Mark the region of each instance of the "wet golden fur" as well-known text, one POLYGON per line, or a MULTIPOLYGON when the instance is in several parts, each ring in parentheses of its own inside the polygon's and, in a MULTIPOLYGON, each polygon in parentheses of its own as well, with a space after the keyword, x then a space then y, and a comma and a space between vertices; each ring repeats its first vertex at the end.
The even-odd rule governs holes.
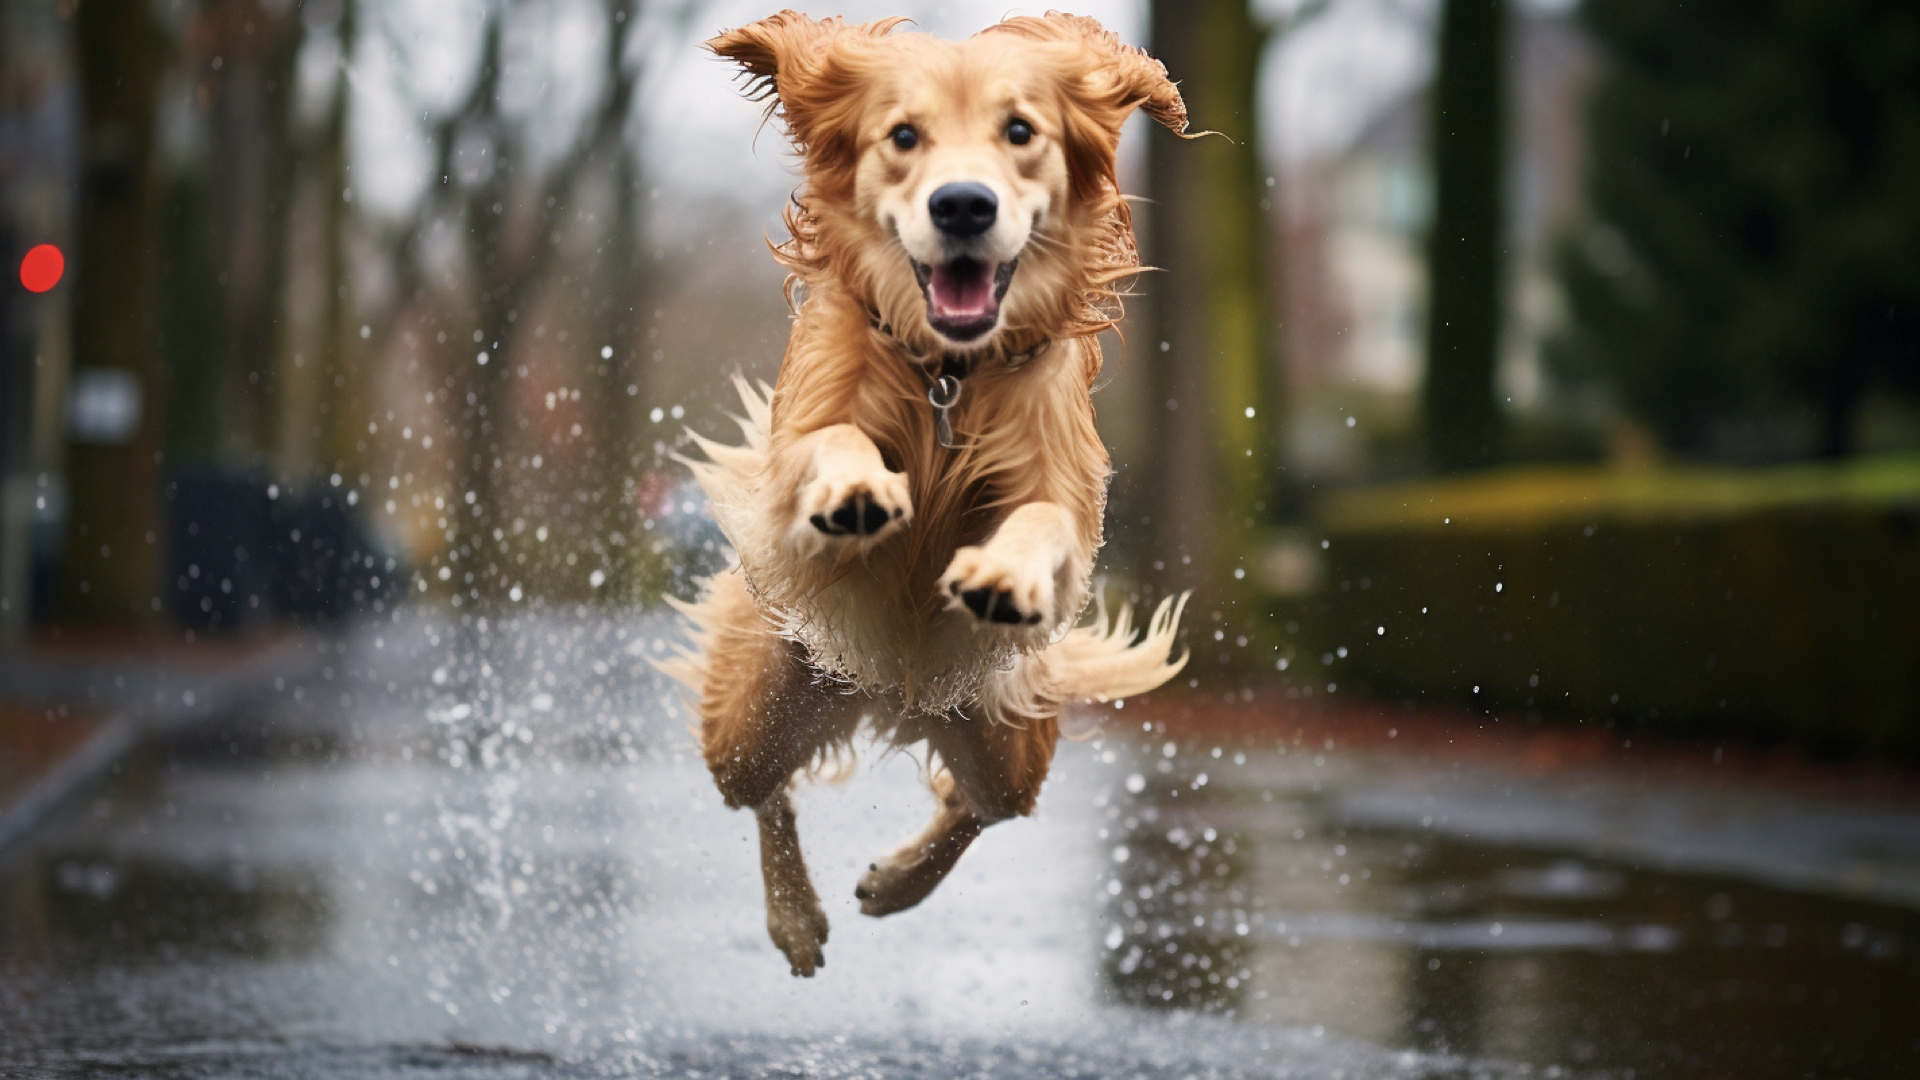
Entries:
POLYGON ((801 859, 787 787, 794 774, 848 744, 864 720, 893 745, 929 744, 938 809, 926 832, 874 865, 855 890, 866 914, 890 914, 923 900, 985 824, 1030 812, 1051 760, 1063 702, 1138 695, 1166 681, 1185 663, 1168 657, 1180 610, 1163 602, 1137 643, 1129 611, 1074 626, 1086 605, 1110 468, 1089 398, 1103 358, 1094 336, 1118 318, 1116 283, 1138 269, 1129 214, 1114 175, 1120 125, 1136 107, 1181 132, 1186 111, 1162 65, 1083 18, 1013 18, 959 43, 895 31, 900 19, 853 26, 785 12, 708 42, 745 71, 750 95, 767 97, 804 165, 806 181, 786 215, 792 238, 774 250, 788 270, 795 321, 776 387, 741 385, 743 445, 698 440, 709 460, 692 464, 740 561, 683 610, 694 623, 694 644, 671 669, 694 694, 705 757, 728 804, 757 810, 771 935, 799 975, 822 963, 827 924, 801 859), (944 241, 922 220, 928 187, 955 178, 986 178, 1006 208, 980 244, 1001 244, 1018 260, 992 330, 977 340, 953 341, 934 328, 910 253, 944 241), (943 363, 965 372, 952 449, 938 445, 926 388, 943 363), (822 518, 872 507, 886 519, 876 531, 834 534, 822 518), (921 134, 912 154, 889 136, 905 123, 921 134), (1009 117, 1032 124, 1032 142, 1005 138, 1009 117))

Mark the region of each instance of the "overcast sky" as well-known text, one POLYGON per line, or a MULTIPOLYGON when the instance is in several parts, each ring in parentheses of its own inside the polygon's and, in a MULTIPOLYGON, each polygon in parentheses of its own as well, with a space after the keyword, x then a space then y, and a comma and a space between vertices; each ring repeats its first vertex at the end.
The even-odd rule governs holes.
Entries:
MULTIPOLYGON (((709 0, 672 16, 645 15, 633 57, 645 65, 639 119, 651 181, 671 193, 729 197, 772 214, 795 181, 782 142, 773 130, 758 133, 761 109, 739 97, 730 68, 697 48, 712 33, 766 16, 779 0, 709 0)), ((1430 77, 1435 0, 1334 0, 1327 10, 1273 45, 1264 67, 1262 95, 1269 104, 1261 137, 1270 161, 1310 159, 1342 148, 1381 108, 1430 77)), ((470 85, 486 0, 391 0, 363 8, 369 16, 350 68, 354 87, 354 188, 363 208, 382 214, 404 213, 428 182, 427 117, 454 104, 470 85)), ((540 5, 518 5, 506 39, 511 77, 502 89, 510 112, 529 119, 539 157, 560 154, 600 89, 600 0, 551 0, 540 5)), ((1040 14, 1048 5, 912 0, 838 0, 832 10, 855 22, 899 13, 914 18, 920 28, 949 38, 967 35, 1009 14, 1040 14)), ((1127 41, 1141 42, 1147 9, 1144 0, 1083 0, 1071 9, 1097 18, 1127 41)), ((1270 20, 1295 11, 1302 0, 1253 0, 1258 16, 1270 20)), ((1523 0, 1530 9, 1565 10, 1573 0, 1523 0)), ((334 63, 323 41, 312 48, 318 65, 334 63)))

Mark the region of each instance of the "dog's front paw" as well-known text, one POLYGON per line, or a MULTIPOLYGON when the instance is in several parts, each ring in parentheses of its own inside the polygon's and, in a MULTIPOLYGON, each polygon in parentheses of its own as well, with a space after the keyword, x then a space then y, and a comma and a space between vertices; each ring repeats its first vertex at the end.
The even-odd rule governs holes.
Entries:
POLYGON ((869 475, 825 477, 814 481, 802 489, 794 531, 803 548, 824 548, 839 540, 876 542, 911 521, 911 504, 906 474, 880 469, 869 475))
POLYGON ((828 938, 829 924, 816 895, 809 887, 803 895, 777 897, 770 895, 768 901, 767 924, 770 937, 789 962, 792 974, 797 977, 811 977, 825 962, 823 947, 828 938))
POLYGON ((950 608, 963 608, 984 622, 1015 626, 1033 626, 1056 616, 1054 576, 1035 564, 1031 555, 1010 557, 990 547, 965 547, 958 550, 939 583, 950 608))

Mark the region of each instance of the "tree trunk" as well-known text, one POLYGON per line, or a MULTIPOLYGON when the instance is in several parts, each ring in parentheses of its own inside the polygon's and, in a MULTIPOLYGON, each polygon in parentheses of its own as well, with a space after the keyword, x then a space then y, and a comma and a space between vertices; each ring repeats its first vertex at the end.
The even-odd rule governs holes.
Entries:
MULTIPOLYGON (((279 280, 272 292, 276 333, 268 399, 271 411, 262 436, 270 461, 270 472, 283 484, 293 486, 342 467, 344 450, 355 444, 343 441, 337 421, 345 382, 344 347, 346 270, 345 234, 350 206, 345 200, 351 87, 346 63, 334 74, 325 119, 311 131, 299 131, 286 113, 279 116, 287 137, 285 169, 271 178, 278 197, 284 199, 271 240, 279 280)), ((354 0, 342 0, 331 23, 304 24, 297 37, 333 38, 342 57, 351 60, 356 12, 354 0)))
POLYGON ((69 513, 63 570, 55 616, 68 620, 139 625, 152 621, 158 606, 159 494, 163 389, 157 340, 155 249, 157 200, 152 164, 157 95, 165 44, 144 0, 89 0, 78 7, 76 27, 84 121, 85 162, 81 185, 73 315, 76 370, 99 369, 131 374, 140 390, 142 412, 130 440, 113 443, 72 443, 68 458, 69 513))
POLYGON ((337 78, 316 170, 326 183, 321 197, 326 223, 324 228, 325 290, 321 318, 318 370, 316 435, 313 444, 319 476, 331 470, 350 477, 362 429, 355 405, 358 383, 357 340, 348 333, 348 276, 346 238, 351 216, 349 161, 352 90, 350 71, 356 45, 357 0, 343 0, 335 28, 344 65, 337 78))
POLYGON ((1504 201, 1506 117, 1507 13, 1505 0, 1445 0, 1441 17, 1438 68, 1432 93, 1431 152, 1435 178, 1435 214, 1428 242, 1429 295, 1426 380, 1423 407, 1429 463, 1440 471, 1458 471, 1491 462, 1498 442, 1498 416, 1493 390, 1501 326, 1504 249, 1504 201))
POLYGON ((611 86, 606 115, 596 134, 599 157, 610 157, 614 208, 610 232, 599 251, 592 275, 606 292, 598 298, 600 341, 613 352, 596 360, 592 370, 595 392, 591 473, 598 500, 590 524, 595 543, 605 543, 609 580, 601 595, 616 603, 633 602, 641 585, 637 558, 642 549, 632 495, 639 471, 637 406, 642 397, 643 366, 638 355, 639 302, 644 292, 640 236, 640 168, 624 132, 633 92, 633 72, 623 63, 628 34, 638 9, 635 0, 607 0, 606 76, 611 86))
POLYGON ((1269 197, 1257 148, 1256 76, 1266 33, 1251 20, 1245 0, 1211 0, 1177 5, 1164 0, 1153 8, 1151 49, 1178 82, 1196 129, 1217 129, 1225 134, 1185 141, 1155 126, 1150 133, 1147 260, 1166 272, 1144 277, 1157 334, 1133 345, 1154 368, 1153 425, 1164 430, 1155 514, 1158 544, 1170 587, 1198 588, 1209 605, 1234 593, 1232 571, 1245 563, 1254 528, 1267 517, 1276 486, 1273 432, 1278 431, 1282 393, 1267 263, 1271 232, 1263 203, 1269 197))
POLYGON ((277 317, 285 278, 286 237, 292 184, 291 107, 301 22, 289 13, 275 13, 259 0, 216 0, 202 13, 215 66, 208 84, 215 96, 212 112, 212 191, 225 330, 219 402, 222 421, 221 445, 226 457, 256 464, 274 449, 278 413, 272 400, 277 317))
POLYGON ((1830 460, 1849 457, 1855 450, 1855 425, 1861 399, 1865 396, 1871 359, 1864 355, 1860 343, 1861 335, 1856 334, 1846 351, 1826 364, 1821 390, 1819 455, 1830 460))

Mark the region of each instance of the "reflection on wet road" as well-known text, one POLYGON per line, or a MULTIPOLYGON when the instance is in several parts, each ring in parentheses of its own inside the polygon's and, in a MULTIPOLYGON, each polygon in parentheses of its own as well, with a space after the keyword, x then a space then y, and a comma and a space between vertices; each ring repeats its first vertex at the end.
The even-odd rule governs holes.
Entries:
POLYGON ((1290 742, 1173 744, 1119 720, 1103 740, 1065 747, 1036 819, 995 827, 923 907, 879 922, 859 916, 850 889, 867 860, 919 826, 931 807, 911 757, 869 757, 851 783, 808 788, 799 799, 800 829, 834 928, 820 978, 794 981, 765 937, 752 820, 723 809, 685 735, 686 718, 643 662, 661 647, 662 623, 523 622, 494 633, 412 622, 361 633, 319 679, 228 725, 138 763, 12 861, 0 882, 0 1071, 63 1075, 560 1075, 1153 1077, 1906 1076, 1920 1069, 1920 916, 1911 908, 1784 889, 1620 857, 1616 847, 1465 839, 1428 817, 1381 812, 1406 763, 1290 742))
POLYGON ((1905 1076, 1920 1068, 1920 914, 1902 908, 1773 889, 1723 877, 1651 870, 1596 859, 1587 852, 1464 842, 1413 821, 1405 828, 1353 825, 1341 811, 1341 789, 1381 780, 1363 761, 1341 769, 1315 748, 1211 749, 1162 742, 1113 756, 1133 762, 1105 813, 1114 875, 1108 886, 1105 976, 1122 1001, 1229 1012, 1244 1022, 1322 1028, 1374 1043, 1564 1069, 1749 1076, 1905 1076))

